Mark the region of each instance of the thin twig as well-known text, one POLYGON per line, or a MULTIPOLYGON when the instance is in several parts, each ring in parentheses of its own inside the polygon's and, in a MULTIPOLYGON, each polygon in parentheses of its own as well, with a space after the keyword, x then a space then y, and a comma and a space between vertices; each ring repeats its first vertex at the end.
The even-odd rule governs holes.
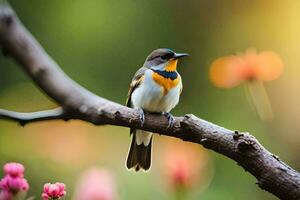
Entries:
POLYGON ((41 121, 58 119, 62 119, 66 120, 67 119, 67 115, 66 114, 63 110, 62 108, 56 108, 54 109, 41 111, 29 113, 16 112, 3 109, 0 109, 0 119, 4 119, 13 121, 17 121, 19 124, 23 126, 28 123, 33 122, 41 121))

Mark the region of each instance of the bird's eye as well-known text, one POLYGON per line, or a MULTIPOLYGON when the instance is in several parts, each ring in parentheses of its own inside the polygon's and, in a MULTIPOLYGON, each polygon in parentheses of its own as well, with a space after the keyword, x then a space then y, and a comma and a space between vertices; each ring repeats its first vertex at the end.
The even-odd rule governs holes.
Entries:
POLYGON ((167 55, 163 55, 161 56, 160 56, 162 60, 167 60, 168 58, 168 56, 167 55))

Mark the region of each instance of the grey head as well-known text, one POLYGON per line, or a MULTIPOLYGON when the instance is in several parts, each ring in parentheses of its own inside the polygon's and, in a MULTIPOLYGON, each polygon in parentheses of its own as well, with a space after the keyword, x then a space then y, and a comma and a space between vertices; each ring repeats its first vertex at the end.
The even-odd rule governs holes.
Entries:
POLYGON ((188 56, 188 54, 184 53, 176 53, 170 49, 164 48, 160 48, 151 52, 147 58, 144 64, 144 67, 158 69, 163 70, 168 62, 172 60, 176 60, 183 57, 188 56))

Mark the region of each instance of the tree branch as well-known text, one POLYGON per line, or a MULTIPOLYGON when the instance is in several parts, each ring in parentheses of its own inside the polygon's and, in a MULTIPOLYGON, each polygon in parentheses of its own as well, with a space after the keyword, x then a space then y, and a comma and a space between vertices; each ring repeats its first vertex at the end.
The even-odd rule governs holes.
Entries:
POLYGON ((191 142, 200 144, 207 148, 229 157, 257 178, 258 184, 261 188, 270 192, 282 199, 300 199, 300 174, 284 163, 279 158, 268 151, 250 134, 242 132, 229 130, 198 118, 193 115, 186 115, 183 117, 176 117, 174 126, 169 129, 166 128, 168 123, 166 117, 158 115, 147 114, 143 127, 141 127, 138 111, 121 105, 105 99, 96 95, 85 89, 69 78, 47 54, 39 44, 25 28, 18 19, 12 9, 6 4, 0 4, 0 44, 5 51, 18 62, 35 83, 48 95, 63 107, 56 109, 31 113, 20 113, 4 110, 0 110, 0 118, 17 121, 21 124, 45 120, 61 119, 65 120, 72 119, 80 119, 97 125, 108 124, 136 128, 158 133, 191 142))

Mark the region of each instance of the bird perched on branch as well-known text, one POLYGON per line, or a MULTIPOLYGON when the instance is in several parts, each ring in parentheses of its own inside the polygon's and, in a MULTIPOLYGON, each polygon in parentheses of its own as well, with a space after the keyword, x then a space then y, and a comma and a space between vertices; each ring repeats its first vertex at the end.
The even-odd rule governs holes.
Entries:
MULTIPOLYGON (((130 85, 126 106, 139 109, 140 113, 140 120, 143 125, 144 121, 144 112, 155 113, 159 113, 165 115, 168 120, 168 129, 172 126, 174 121, 174 117, 169 112, 178 104, 180 95, 182 90, 182 81, 177 69, 178 59, 189 55, 184 53, 176 53, 169 49, 160 48, 153 51, 146 59, 144 65, 135 74, 130 85)), ((134 168, 138 172, 141 168, 145 171, 149 170, 151 163, 151 159, 152 133, 143 130, 131 129, 129 134, 132 134, 132 139, 129 151, 128 153, 126 165, 128 169, 134 168)))

